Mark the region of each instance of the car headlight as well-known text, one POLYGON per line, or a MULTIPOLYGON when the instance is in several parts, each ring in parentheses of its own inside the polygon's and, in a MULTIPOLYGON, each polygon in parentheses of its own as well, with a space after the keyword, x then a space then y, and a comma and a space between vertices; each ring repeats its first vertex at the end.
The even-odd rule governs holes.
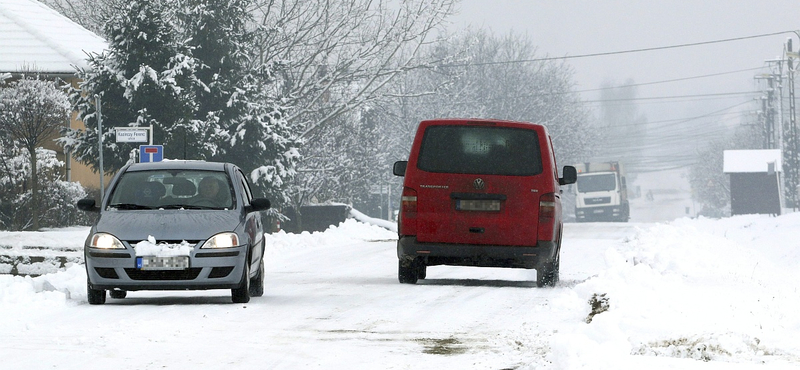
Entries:
POLYGON ((112 235, 107 233, 95 233, 92 238, 89 246, 93 248, 104 249, 125 249, 125 247, 119 239, 112 235))
POLYGON ((215 249, 235 247, 239 245, 239 242, 237 234, 228 232, 215 235, 206 241, 201 248, 211 248, 215 249))

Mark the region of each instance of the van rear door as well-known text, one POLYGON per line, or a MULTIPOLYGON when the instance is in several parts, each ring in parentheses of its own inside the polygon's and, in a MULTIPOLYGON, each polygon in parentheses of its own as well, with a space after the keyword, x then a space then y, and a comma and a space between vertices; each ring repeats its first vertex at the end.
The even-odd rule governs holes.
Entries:
POLYGON ((412 158, 409 164, 417 167, 413 181, 417 186, 417 240, 421 242, 490 245, 528 246, 536 244, 539 205, 542 183, 551 180, 544 175, 541 151, 541 138, 534 125, 516 125, 510 126, 487 122, 462 124, 431 124, 425 130, 415 162, 412 158))

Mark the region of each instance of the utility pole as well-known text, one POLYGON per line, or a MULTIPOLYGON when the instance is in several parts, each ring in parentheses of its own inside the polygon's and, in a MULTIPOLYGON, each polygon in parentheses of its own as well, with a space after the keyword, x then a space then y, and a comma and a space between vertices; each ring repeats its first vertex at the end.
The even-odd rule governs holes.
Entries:
POLYGON ((762 114, 761 114, 764 130, 764 138, 763 149, 774 149, 777 147, 776 142, 775 113, 775 81, 778 77, 774 74, 764 74, 754 77, 758 80, 760 79, 767 80, 768 85, 766 93, 766 96, 761 98, 762 107, 761 110, 762 114))
POLYGON ((791 151, 791 163, 789 164, 792 172, 791 183, 792 188, 790 189, 792 196, 794 211, 798 210, 798 173, 800 169, 800 156, 798 156, 798 150, 800 150, 800 144, 798 138, 795 105, 794 72, 793 61, 799 54, 792 51, 792 38, 787 39, 786 53, 788 64, 788 69, 789 109, 789 126, 791 145, 788 149, 791 151))

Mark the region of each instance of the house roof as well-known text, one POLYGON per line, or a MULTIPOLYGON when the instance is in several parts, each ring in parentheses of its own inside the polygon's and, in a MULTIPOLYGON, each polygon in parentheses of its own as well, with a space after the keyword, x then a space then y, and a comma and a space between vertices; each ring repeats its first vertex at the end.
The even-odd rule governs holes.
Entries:
POLYGON ((723 173, 767 173, 769 170, 769 165, 773 164, 773 171, 778 172, 782 172, 782 152, 778 149, 766 149, 764 150, 724 150, 723 155, 724 160, 723 167, 723 173))
POLYGON ((104 39, 36 0, 0 0, 0 76, 5 72, 11 73, 36 71, 53 74, 75 74, 75 67, 88 68, 87 53, 99 53, 108 47, 104 39))

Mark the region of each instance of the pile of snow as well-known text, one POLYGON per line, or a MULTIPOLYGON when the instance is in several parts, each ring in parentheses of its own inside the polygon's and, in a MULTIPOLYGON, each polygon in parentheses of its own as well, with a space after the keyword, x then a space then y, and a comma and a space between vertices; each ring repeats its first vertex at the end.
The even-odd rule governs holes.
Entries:
MULTIPOLYGON (((642 229, 618 248, 606 250, 606 270, 573 288, 573 304, 592 301, 592 297, 603 297, 605 311, 593 316, 590 324, 572 323, 554 337, 550 360, 564 368, 618 369, 620 356, 632 355, 677 358, 734 363, 786 364, 787 357, 800 363, 800 343, 795 336, 800 330, 800 317, 796 314, 800 303, 799 281, 800 259, 800 213, 780 217, 744 216, 721 220, 701 219, 683 219, 642 229)), ((587 306, 587 317, 592 309, 587 306)))
POLYGON ((153 236, 148 236, 149 239, 138 242, 134 247, 137 256, 151 256, 162 257, 185 256, 190 256, 192 251, 194 250, 194 245, 187 242, 185 240, 178 244, 162 243, 158 243, 153 236))

